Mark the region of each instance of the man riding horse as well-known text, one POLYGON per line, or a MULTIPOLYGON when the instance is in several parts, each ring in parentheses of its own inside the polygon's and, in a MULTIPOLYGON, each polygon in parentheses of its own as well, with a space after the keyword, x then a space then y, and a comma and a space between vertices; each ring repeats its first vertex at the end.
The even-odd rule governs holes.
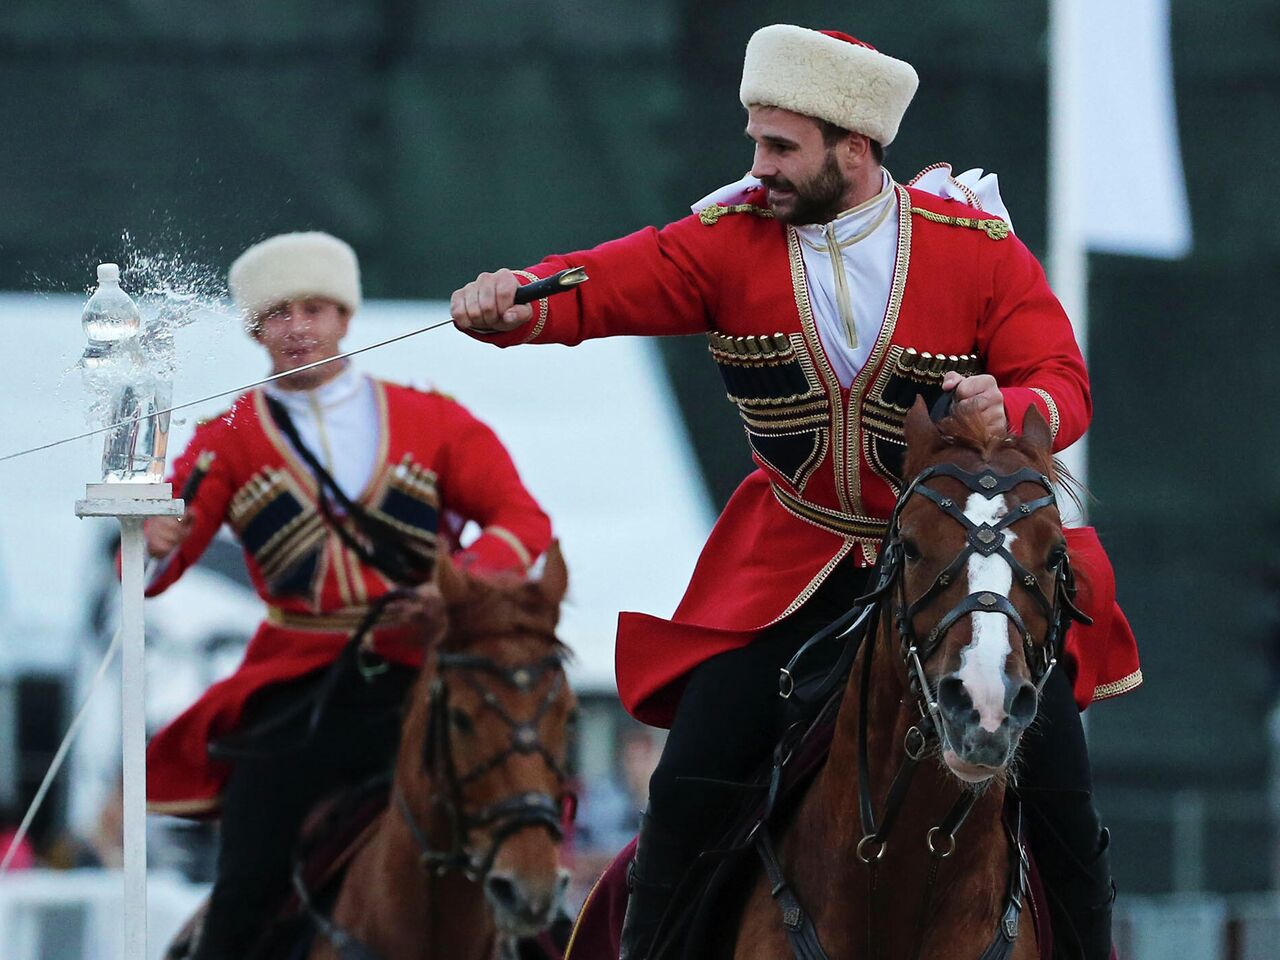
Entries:
MULTIPOLYGON (((703 334, 743 419, 757 465, 722 512, 672 620, 623 613, 618 631, 618 685, 626 707, 641 720, 671 727, 639 838, 623 935, 624 960, 644 958, 678 878, 723 822, 727 806, 705 780, 744 780, 762 760, 778 731, 777 671, 804 640, 868 591, 868 574, 900 487, 904 415, 918 393, 931 401, 949 390, 956 407, 1006 431, 1033 405, 1050 426, 1055 451, 1081 437, 1091 413, 1087 374, 1068 319, 1029 250, 1013 235, 994 178, 954 180, 940 164, 907 185, 896 183, 881 163, 918 84, 913 67, 845 34, 775 24, 758 31, 748 43, 740 92, 755 153, 750 177, 713 193, 681 220, 516 271, 485 273, 452 295, 455 325, 494 344, 573 343, 600 336, 703 334), (580 264, 592 279, 569 294, 516 306, 517 286, 580 264)), ((1077 568, 1090 585, 1093 627, 1073 630, 1066 646, 1070 671, 1054 671, 1040 699, 1041 722, 1027 738, 1017 787, 1034 820, 1034 849, 1048 884, 1064 903, 1083 956, 1110 955, 1111 882, 1106 837, 1092 804, 1089 763, 1078 711, 1095 698, 1123 693, 1142 682, 1132 634, 1115 604, 1112 571, 1091 530, 1068 532, 1077 568)), ((974 682, 963 693, 986 724, 1004 722, 1008 690, 974 682)))
MULTIPOLYGON (((239 397, 227 412, 202 424, 172 471, 175 485, 189 487, 193 472, 203 475, 182 518, 149 520, 146 530, 150 552, 163 560, 147 594, 161 593, 196 561, 225 521, 243 544, 250 577, 269 610, 235 675, 217 684, 152 740, 148 755, 148 800, 153 812, 222 819, 218 872, 195 958, 244 958, 274 904, 288 890, 291 850, 304 815, 323 793, 391 770, 400 728, 399 709, 423 659, 425 638, 439 628, 443 603, 430 575, 440 548, 473 572, 525 571, 550 543, 550 521, 522 484, 509 455, 491 430, 448 397, 370 378, 341 359, 290 375, 239 397), (482 529, 474 541, 460 548, 458 534, 469 519, 482 529)), ((251 335, 268 353, 274 374, 335 357, 361 299, 358 263, 351 246, 322 232, 278 235, 249 248, 231 267, 229 285, 251 335)))

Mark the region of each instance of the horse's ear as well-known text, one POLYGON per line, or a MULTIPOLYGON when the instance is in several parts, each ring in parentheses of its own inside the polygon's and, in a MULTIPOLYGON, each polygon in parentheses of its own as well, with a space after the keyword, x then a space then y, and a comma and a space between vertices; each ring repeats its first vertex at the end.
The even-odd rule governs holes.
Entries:
POLYGON ((553 540, 545 554, 542 574, 538 582, 539 589, 549 603, 558 608, 567 592, 568 580, 567 568, 558 541, 553 540))
POLYGON ((446 604, 453 604, 458 602, 467 594, 468 586, 465 574, 459 570, 446 550, 438 550, 435 572, 435 578, 437 585, 446 604))
POLYGON ((928 408, 923 397, 918 394, 916 400, 908 412, 904 422, 904 431, 908 449, 915 452, 926 451, 932 448, 941 437, 941 431, 931 418, 928 408))
POLYGON ((1051 454, 1052 437, 1049 425, 1033 403, 1027 409, 1024 415, 1021 430, 1023 438, 1037 450, 1047 455, 1051 454))

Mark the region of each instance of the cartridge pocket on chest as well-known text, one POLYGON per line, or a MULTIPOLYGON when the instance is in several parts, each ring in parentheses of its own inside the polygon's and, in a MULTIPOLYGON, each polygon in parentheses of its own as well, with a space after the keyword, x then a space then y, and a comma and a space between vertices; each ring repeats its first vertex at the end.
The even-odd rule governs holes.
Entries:
POLYGON ((800 333, 734 337, 712 332, 708 334, 709 349, 722 375, 730 399, 739 409, 749 442, 758 459, 787 480, 799 492, 826 454, 829 438, 828 402, 800 333))
POLYGON ((864 451, 871 468, 895 489, 900 488, 905 441, 903 426, 906 414, 919 395, 930 408, 941 397, 943 377, 950 370, 967 377, 983 372, 981 358, 975 353, 959 355, 935 353, 894 345, 889 350, 863 407, 864 451))

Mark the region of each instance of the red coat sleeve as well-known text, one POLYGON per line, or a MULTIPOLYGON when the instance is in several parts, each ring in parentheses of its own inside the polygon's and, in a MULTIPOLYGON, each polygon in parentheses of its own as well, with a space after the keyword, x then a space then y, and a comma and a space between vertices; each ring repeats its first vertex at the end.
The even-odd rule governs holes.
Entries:
POLYGON ((191 531, 178 548, 159 561, 146 589, 146 596, 154 596, 164 591, 198 560, 224 521, 234 489, 229 460, 231 430, 220 417, 200 426, 187 447, 174 463, 169 480, 177 496, 181 491, 202 453, 211 452, 214 458, 194 497, 186 505, 187 515, 192 525, 191 531))
POLYGON ((477 339, 503 346, 532 342, 574 345, 588 339, 622 335, 676 335, 702 332, 710 327, 709 316, 715 312, 716 251, 720 248, 713 231, 709 231, 692 215, 660 229, 650 227, 585 251, 550 257, 518 274, 526 283, 573 266, 585 267, 589 280, 569 292, 535 302, 533 320, 510 332, 489 335, 472 333, 477 339))
POLYGON ((1054 437, 1053 450, 1060 450, 1074 442, 1086 431, 1092 414, 1088 375, 1068 317, 1050 288, 1040 265, 1023 243, 1011 234, 1007 239, 984 244, 994 261, 987 272, 991 285, 978 334, 980 353, 986 358, 987 370, 1000 385, 1010 426, 1017 431, 1028 408, 1034 404, 1049 423, 1054 437))
POLYGON ((547 549, 551 539, 551 521, 522 483, 511 457, 492 430, 459 405, 447 400, 449 410, 449 435, 438 462, 442 507, 476 523, 481 529, 480 537, 456 555, 462 563, 479 572, 516 571, 523 572, 547 549))

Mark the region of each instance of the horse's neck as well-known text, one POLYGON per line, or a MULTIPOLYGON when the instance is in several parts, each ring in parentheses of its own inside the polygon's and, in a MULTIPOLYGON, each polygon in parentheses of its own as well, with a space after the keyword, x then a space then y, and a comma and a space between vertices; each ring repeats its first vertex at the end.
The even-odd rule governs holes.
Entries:
MULTIPOLYGON (((356 856, 345 880, 335 920, 384 956, 414 956, 472 958, 488 957, 492 953, 493 925, 481 888, 454 869, 439 877, 421 863, 424 840, 432 851, 449 851, 453 835, 444 805, 433 801, 434 788, 423 769, 421 738, 405 735, 397 757, 390 801, 366 847, 356 856)), ((414 690, 404 732, 425 730, 425 679, 414 690)))
MULTIPOLYGON (((876 866, 877 900, 869 906, 868 867, 857 856, 857 847, 865 832, 860 821, 859 718, 864 647, 853 668, 837 720, 828 761, 805 801, 786 840, 792 869, 822 878, 826 888, 847 890, 851 895, 821 926, 842 925, 847 935, 864 930, 871 911, 883 940, 935 923, 942 903, 953 922, 957 913, 994 929, 1008 861, 1008 847, 1001 821, 1003 785, 991 784, 957 834, 956 853, 941 863, 931 882, 927 833, 944 821, 965 788, 940 765, 932 746, 919 763, 890 834, 883 859, 876 866)), ((920 715, 913 698, 901 682, 896 643, 879 636, 873 662, 867 725, 870 786, 877 827, 883 822, 887 795, 905 757, 904 738, 920 715)), ((910 956, 915 942, 900 941, 887 955, 910 956)), ((849 955, 860 955, 860 944, 850 943, 849 955)))

